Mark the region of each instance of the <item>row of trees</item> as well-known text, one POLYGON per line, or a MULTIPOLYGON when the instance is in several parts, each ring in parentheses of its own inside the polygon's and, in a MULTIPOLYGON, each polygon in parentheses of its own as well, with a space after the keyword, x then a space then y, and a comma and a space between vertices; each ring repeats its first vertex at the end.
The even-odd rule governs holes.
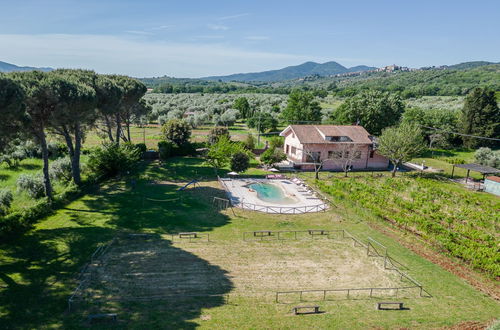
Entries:
POLYGON ((80 157, 82 144, 88 131, 96 127, 112 142, 119 145, 121 141, 130 142, 130 125, 134 119, 139 117, 149 110, 146 104, 141 100, 146 91, 145 85, 135 79, 118 75, 100 75, 92 71, 59 69, 48 73, 36 71, 12 73, 0 76, 0 152, 6 149, 14 139, 31 139, 40 145, 43 162, 43 171, 45 195, 52 200, 52 189, 49 172, 49 157, 47 135, 52 134, 61 136, 67 147, 71 163, 72 180, 77 184, 81 183, 80 157))

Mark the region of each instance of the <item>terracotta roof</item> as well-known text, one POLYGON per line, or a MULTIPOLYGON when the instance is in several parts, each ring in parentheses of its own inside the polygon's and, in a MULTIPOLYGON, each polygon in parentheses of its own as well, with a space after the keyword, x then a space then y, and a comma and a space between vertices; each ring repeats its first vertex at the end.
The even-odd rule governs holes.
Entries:
POLYGON ((500 183, 500 177, 496 176, 489 176, 485 178, 488 180, 493 181, 500 183))
POLYGON ((283 136, 286 131, 290 129, 294 132, 301 143, 313 143, 317 144, 328 143, 338 143, 340 142, 327 141, 323 136, 348 136, 353 141, 347 143, 354 143, 371 144, 370 134, 361 126, 326 125, 290 125, 279 134, 283 136))

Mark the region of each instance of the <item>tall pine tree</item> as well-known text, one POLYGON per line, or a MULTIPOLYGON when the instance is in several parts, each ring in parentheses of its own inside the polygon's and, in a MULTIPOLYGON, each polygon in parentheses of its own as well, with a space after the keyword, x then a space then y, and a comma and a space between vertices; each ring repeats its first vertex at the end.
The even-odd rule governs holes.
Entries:
MULTIPOLYGON (((466 96, 461 116, 461 127, 464 134, 494 138, 500 138, 500 110, 497 104, 494 91, 488 89, 476 88, 466 96)), ((464 147, 477 149, 476 148, 484 146, 491 146, 496 147, 500 146, 499 141, 494 141, 463 136, 464 147)))

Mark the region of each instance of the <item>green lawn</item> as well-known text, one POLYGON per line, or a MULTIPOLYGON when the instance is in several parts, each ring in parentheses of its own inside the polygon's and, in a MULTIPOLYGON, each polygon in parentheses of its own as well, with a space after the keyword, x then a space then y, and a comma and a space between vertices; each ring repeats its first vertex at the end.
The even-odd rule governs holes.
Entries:
MULTIPOLYGON (((427 329, 453 325, 465 321, 488 321, 500 316, 500 307, 497 302, 474 289, 461 279, 420 257, 358 219, 341 218, 336 208, 324 213, 300 215, 272 215, 236 210, 234 215, 230 210, 218 212, 211 207, 212 196, 224 196, 213 178, 213 170, 203 165, 203 160, 196 158, 173 158, 161 167, 155 163, 142 165, 131 177, 110 183, 69 204, 38 223, 34 229, 22 237, 0 245, 0 322, 4 328, 86 328, 84 318, 89 311, 112 310, 119 314, 116 328, 178 328, 191 329, 197 327, 210 329, 315 328, 359 329, 372 328, 416 328, 427 329), (246 249, 241 240, 243 231, 267 229, 278 230, 303 230, 312 228, 346 229, 363 240, 370 236, 385 245, 398 260, 409 268, 408 273, 422 283, 433 298, 404 299, 409 311, 377 311, 374 307, 376 299, 345 299, 318 303, 327 313, 307 316, 291 316, 290 310, 293 305, 275 303, 258 295, 239 294, 237 274, 228 274, 222 265, 232 261, 218 264, 215 260, 205 260, 192 249, 202 249, 200 243, 164 244, 164 250, 173 250, 183 258, 191 258, 210 267, 218 281, 237 286, 228 291, 229 302, 218 297, 168 301, 133 303, 111 303, 66 313, 67 299, 77 284, 76 275, 98 245, 124 232, 142 232, 160 235, 185 231, 208 233, 215 244, 223 244, 237 257, 245 260, 246 249), (194 178, 201 180, 201 187, 180 192, 176 188, 194 178)), ((300 247, 301 242, 289 241, 276 246, 285 253, 288 245, 294 248, 300 247)), ((255 281, 259 281, 259 272, 256 268, 255 281)), ((176 262, 165 259, 162 263, 176 262)))
MULTIPOLYGON (((420 157, 415 158, 411 160, 412 163, 419 164, 423 163, 428 166, 441 170, 443 174, 451 177, 453 167, 452 163, 458 160, 467 163, 474 163, 474 150, 450 150, 432 149, 427 151, 420 157)), ((467 170, 459 168, 455 168, 454 177, 466 177, 467 170)), ((470 177, 477 179, 482 179, 482 175, 480 173, 470 172, 470 177)))

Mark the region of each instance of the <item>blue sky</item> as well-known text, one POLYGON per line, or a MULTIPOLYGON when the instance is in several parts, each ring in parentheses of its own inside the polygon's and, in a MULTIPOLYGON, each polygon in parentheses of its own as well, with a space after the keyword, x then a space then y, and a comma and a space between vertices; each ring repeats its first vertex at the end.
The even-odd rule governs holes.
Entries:
POLYGON ((119 73, 137 76, 158 76, 195 77, 275 69, 311 60, 321 62, 333 60, 345 66, 366 65, 379 67, 393 63, 413 67, 458 63, 473 60, 500 61, 500 1, 450 1, 446 0, 392 1, 385 0, 371 1, 294 1, 251 0, 216 1, 172 1, 88 0, 82 1, 0 0, 0 60, 19 65, 84 68, 93 69, 102 73, 119 73))

